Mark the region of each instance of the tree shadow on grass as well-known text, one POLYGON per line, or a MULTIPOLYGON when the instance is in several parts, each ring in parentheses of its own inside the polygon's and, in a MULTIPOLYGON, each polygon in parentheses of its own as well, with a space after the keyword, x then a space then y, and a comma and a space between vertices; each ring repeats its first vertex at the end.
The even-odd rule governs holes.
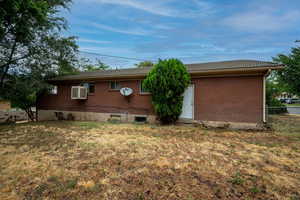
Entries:
POLYGON ((73 145, 75 144, 75 141, 70 138, 67 138, 65 133, 61 133, 60 131, 46 128, 40 128, 36 126, 28 125, 11 125, 5 130, 0 132, 0 146, 13 146, 17 148, 26 146, 28 148, 27 150, 35 148, 42 148, 47 147, 53 149, 66 146, 73 145))

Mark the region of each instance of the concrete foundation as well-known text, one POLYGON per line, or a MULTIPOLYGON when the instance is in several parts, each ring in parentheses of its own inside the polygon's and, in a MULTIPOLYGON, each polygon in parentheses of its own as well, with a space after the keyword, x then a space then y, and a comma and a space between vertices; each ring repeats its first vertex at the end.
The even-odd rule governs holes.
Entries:
MULTIPOLYGON (((58 120, 55 113, 62 113, 65 120, 69 114, 73 114, 74 120, 79 121, 95 121, 104 122, 116 120, 122 122, 135 122, 135 117, 146 117, 147 123, 156 123, 156 115, 140 115, 121 113, 107 113, 85 112, 65 111, 53 110, 38 110, 38 121, 49 121, 58 120)), ((216 128, 224 128, 242 130, 264 130, 264 124, 250 123, 229 122, 213 121, 203 121, 193 120, 181 119, 177 122, 185 124, 200 124, 207 127, 216 128)))
POLYGON ((148 123, 155 123, 156 116, 152 115, 140 115, 121 113, 106 113, 86 112, 67 111, 51 110, 38 110, 38 120, 41 121, 49 121, 58 120, 57 116, 56 118, 56 113, 62 113, 64 118, 67 119, 68 114, 72 114, 74 118, 74 120, 79 121, 95 121, 104 122, 112 120, 118 120, 122 122, 134 122, 136 117, 146 117, 148 123))
POLYGON ((207 127, 218 128, 232 129, 239 130, 263 130, 264 128, 264 124, 250 123, 231 122, 227 122, 213 121, 201 121, 200 124, 202 124, 207 127))

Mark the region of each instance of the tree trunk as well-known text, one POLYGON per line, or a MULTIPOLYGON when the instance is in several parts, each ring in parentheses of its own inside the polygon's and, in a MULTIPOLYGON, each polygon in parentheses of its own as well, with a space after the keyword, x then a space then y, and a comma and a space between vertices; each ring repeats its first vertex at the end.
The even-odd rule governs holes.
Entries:
POLYGON ((31 108, 31 107, 25 110, 26 114, 27 112, 28 117, 30 120, 31 121, 35 121, 35 117, 34 113, 31 108))

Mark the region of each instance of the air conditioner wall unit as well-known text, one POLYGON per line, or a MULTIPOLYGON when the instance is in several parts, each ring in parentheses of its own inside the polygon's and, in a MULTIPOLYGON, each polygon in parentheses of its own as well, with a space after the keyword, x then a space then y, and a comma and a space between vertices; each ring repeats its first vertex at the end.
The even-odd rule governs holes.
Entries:
POLYGON ((71 91, 71 99, 87 99, 87 90, 89 90, 85 87, 81 86, 72 86, 71 91))

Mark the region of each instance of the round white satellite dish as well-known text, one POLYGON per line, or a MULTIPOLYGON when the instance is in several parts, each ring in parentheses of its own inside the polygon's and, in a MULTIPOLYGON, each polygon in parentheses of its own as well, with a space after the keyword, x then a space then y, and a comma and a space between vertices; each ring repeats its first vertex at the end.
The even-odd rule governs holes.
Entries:
POLYGON ((126 88, 122 88, 121 87, 120 92, 123 96, 129 96, 133 93, 133 89, 125 87, 126 88))

